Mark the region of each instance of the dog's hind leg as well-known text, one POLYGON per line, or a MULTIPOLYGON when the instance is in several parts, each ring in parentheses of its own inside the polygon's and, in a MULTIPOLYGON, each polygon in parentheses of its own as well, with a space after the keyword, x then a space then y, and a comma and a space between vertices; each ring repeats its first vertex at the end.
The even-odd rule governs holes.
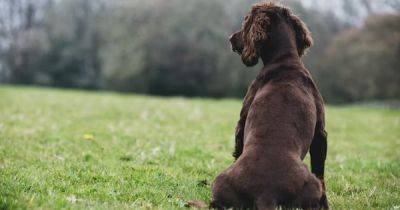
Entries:
POLYGON ((323 194, 320 201, 320 207, 323 209, 329 209, 328 201, 326 195, 326 191, 324 179, 324 175, 325 163, 327 152, 327 134, 325 130, 324 129, 324 125, 323 121, 322 121, 317 122, 317 123, 314 136, 310 149, 311 162, 312 172, 321 182, 323 190, 323 194))

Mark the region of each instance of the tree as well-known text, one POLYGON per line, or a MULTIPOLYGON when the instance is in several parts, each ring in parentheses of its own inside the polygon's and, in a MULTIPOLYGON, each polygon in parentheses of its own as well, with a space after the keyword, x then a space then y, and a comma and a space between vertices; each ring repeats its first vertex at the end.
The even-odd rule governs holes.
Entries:
POLYGON ((323 63, 319 78, 321 78, 321 87, 327 98, 332 102, 351 102, 363 100, 384 99, 400 99, 400 90, 399 86, 400 82, 400 50, 399 46, 400 40, 400 15, 396 14, 388 14, 386 15, 377 15, 369 17, 363 26, 359 29, 355 28, 346 31, 336 38, 335 42, 330 46, 328 55, 323 63))
POLYGON ((6 0, 0 4, 1 13, 0 11, 0 54, 3 66, 2 71, 13 69, 7 74, 3 73, 3 75, 9 75, 9 81, 16 83, 32 83, 32 80, 34 72, 29 70, 29 66, 33 65, 34 59, 32 55, 41 51, 36 43, 41 42, 40 31, 35 29, 40 26, 40 19, 41 9, 51 2, 49 1, 14 0, 6 0))

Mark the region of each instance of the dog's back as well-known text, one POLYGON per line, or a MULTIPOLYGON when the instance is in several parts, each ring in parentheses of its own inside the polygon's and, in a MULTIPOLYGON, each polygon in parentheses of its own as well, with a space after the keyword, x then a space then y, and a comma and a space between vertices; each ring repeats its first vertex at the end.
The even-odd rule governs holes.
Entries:
POLYGON ((276 148, 284 148, 283 153, 295 153, 302 157, 306 154, 313 138, 316 123, 317 113, 314 95, 314 90, 311 79, 307 76, 307 71, 297 65, 291 67, 286 64, 272 69, 267 69, 266 75, 267 81, 257 92, 248 113, 244 134, 244 143, 245 147, 249 147, 257 145, 267 145, 262 149, 273 150, 276 148))
POLYGON ((214 203, 217 206, 219 200, 224 201, 223 206, 235 206, 240 205, 248 207, 257 202, 257 198, 262 197, 265 203, 266 196, 277 205, 298 207, 317 206, 322 194, 322 187, 319 181, 307 168, 301 161, 307 152, 312 140, 316 123, 317 113, 314 96, 314 89, 307 70, 297 67, 292 69, 286 65, 275 65, 275 67, 264 70, 266 82, 258 91, 250 108, 246 123, 243 153, 236 162, 219 176, 214 183, 213 187, 214 203))
POLYGON ((305 156, 313 138, 316 121, 316 109, 312 86, 308 84, 308 73, 294 69, 268 69, 272 72, 276 70, 281 73, 272 76, 264 86, 258 91, 250 108, 246 123, 244 148, 242 156, 228 169, 222 174, 220 180, 226 189, 227 185, 233 191, 230 195, 225 188, 224 191, 225 196, 240 198, 245 197, 255 198, 263 194, 267 194, 280 205, 289 206, 306 205, 303 203, 317 204, 322 194, 321 184, 309 171, 302 162, 301 158, 305 156), (298 197, 307 191, 309 197, 298 197), (231 184, 226 183, 229 179, 231 184))

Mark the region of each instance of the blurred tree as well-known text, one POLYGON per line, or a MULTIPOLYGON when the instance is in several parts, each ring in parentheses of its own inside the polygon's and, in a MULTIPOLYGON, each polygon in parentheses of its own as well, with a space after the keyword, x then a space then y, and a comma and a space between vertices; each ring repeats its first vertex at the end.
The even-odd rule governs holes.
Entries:
POLYGON ((216 1, 201 1, 189 0, 184 4, 179 0, 172 1, 159 1, 155 7, 149 3, 139 6, 134 2, 121 4, 123 8, 115 8, 110 11, 122 11, 118 14, 110 13, 114 17, 107 25, 114 25, 119 23, 121 27, 114 27, 103 55, 105 63, 105 76, 109 89, 125 90, 155 94, 168 95, 209 96, 234 96, 241 95, 245 90, 250 80, 239 76, 244 73, 238 70, 244 68, 239 59, 234 53, 230 53, 229 44, 227 38, 231 32, 240 28, 242 16, 231 20, 225 8, 226 4, 222 0, 216 1), (238 92, 238 84, 244 89, 238 92))
MULTIPOLYGON (((224 97, 242 97, 260 67, 247 71, 237 54, 230 52, 229 35, 240 28, 244 15, 257 0, 232 0, 228 3, 223 0, 149 0, 145 1, 133 0, 2 0, 0 4, 0 81, 7 81, 13 83, 96 89, 100 88, 149 94, 224 97)), ((390 33, 381 35, 390 40, 397 36, 393 24, 375 24, 367 23, 363 29, 354 29, 340 35, 342 31, 348 29, 353 22, 344 23, 342 18, 319 7, 304 7, 302 2, 295 0, 282 0, 283 4, 289 6, 307 23, 313 34, 314 45, 310 52, 304 59, 306 66, 312 71, 328 102, 398 97, 393 88, 393 82, 388 82, 384 90, 376 85, 377 81, 393 81, 393 66, 397 67, 392 55, 395 44, 390 48, 387 41, 373 41, 380 38, 380 33, 390 33), (367 65, 379 70, 380 74, 371 73, 367 74, 360 68, 367 65), (366 78, 363 82, 358 81, 361 71, 366 78), (371 65, 371 59, 379 59, 371 65), (337 50, 344 48, 346 53, 337 50), (338 81, 347 83, 341 86, 338 81)), ((383 5, 397 7, 399 0, 387 0, 379 2, 367 0, 340 0, 344 17, 359 16, 366 10, 373 14, 383 5)), ((308 0, 318 5, 323 5, 320 1, 308 0)))
POLYGON ((40 62, 40 70, 42 77, 37 82, 42 84, 49 85, 67 87, 96 88, 100 88, 102 83, 100 52, 102 44, 100 31, 97 23, 104 8, 104 4, 100 1, 95 2, 87 0, 71 0, 69 1, 63 1, 48 10, 46 14, 46 18, 44 22, 47 38, 50 46, 43 56, 39 58, 40 62))
POLYGON ((11 0, 8 2, 3 2, 2 9, 9 11, 0 16, 0 22, 4 26, 1 31, 2 37, 0 37, 2 45, 1 52, 3 59, 2 59, 10 73, 9 81, 13 83, 36 84, 70 87, 96 88, 100 87, 101 78, 101 62, 98 54, 100 50, 101 39, 101 35, 98 31, 96 21, 101 11, 101 6, 100 1, 95 2, 87 0, 81 0, 61 1, 56 4, 50 0, 39 0, 35 1, 25 0, 11 0))
POLYGON ((321 80, 321 87, 329 101, 342 102, 350 102, 362 100, 383 99, 400 99, 400 15, 377 15, 369 17, 361 29, 351 29, 344 32, 340 35, 330 47, 328 55, 324 60, 319 77, 321 80))
POLYGON ((35 2, 27 0, 8 0, 2 2, 0 16, 0 39, 1 43, 0 48, 1 56, 9 69, 14 69, 10 73, 10 81, 16 83, 32 83, 33 71, 29 71, 28 67, 32 64, 33 60, 32 55, 40 51, 35 43, 38 38, 38 31, 33 27, 38 26, 37 16, 36 13, 42 2, 41 1, 35 2))

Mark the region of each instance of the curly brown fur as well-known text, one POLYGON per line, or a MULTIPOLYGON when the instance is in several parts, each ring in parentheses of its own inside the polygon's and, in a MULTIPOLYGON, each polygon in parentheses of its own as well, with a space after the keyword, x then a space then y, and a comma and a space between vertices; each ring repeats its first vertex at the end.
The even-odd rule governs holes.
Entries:
POLYGON ((251 66, 256 65, 261 57, 264 67, 249 88, 243 103, 239 121, 236 128, 236 143, 234 155, 236 162, 218 176, 212 185, 213 199, 211 207, 220 208, 227 208, 231 207, 242 208, 273 209, 278 206, 290 208, 329 208, 325 194, 324 175, 324 169, 327 146, 327 137, 325 129, 323 100, 307 69, 303 65, 300 58, 312 44, 311 33, 303 22, 287 8, 271 3, 261 3, 253 6, 250 12, 246 17, 241 30, 233 34, 230 38, 232 50, 240 54, 244 65, 251 66), (305 166, 302 161, 308 151, 311 155, 312 174, 305 166))
POLYGON ((311 33, 306 26, 303 21, 302 21, 288 9, 283 9, 283 14, 291 24, 296 35, 296 42, 299 56, 303 56, 305 54, 307 49, 313 45, 313 40, 311 36, 311 33))

